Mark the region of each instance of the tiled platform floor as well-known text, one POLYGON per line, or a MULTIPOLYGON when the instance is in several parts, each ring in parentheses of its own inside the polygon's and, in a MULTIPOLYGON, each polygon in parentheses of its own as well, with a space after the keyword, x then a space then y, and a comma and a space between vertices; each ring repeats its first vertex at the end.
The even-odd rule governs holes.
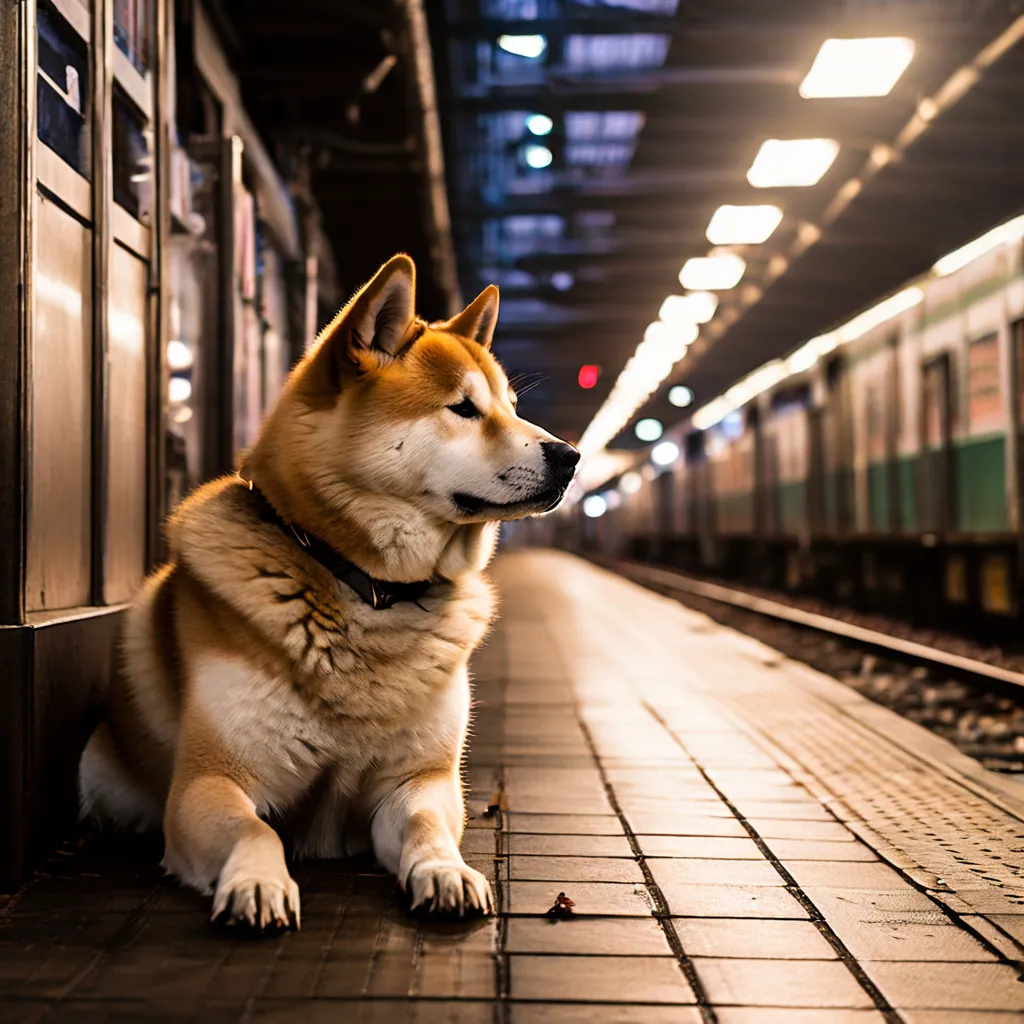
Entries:
POLYGON ((297 866, 304 901, 303 932, 261 941, 222 936, 205 923, 205 901, 160 878, 157 848, 90 842, 60 853, 0 917, 0 1021, 141 1020, 587 1024, 719 1021, 723 1024, 1001 1024, 1024 1020, 1024 990, 1018 962, 1024 931, 1024 799, 940 742, 849 691, 692 612, 578 560, 552 553, 513 553, 495 565, 503 599, 502 624, 475 662, 477 709, 469 771, 474 815, 464 845, 469 859, 494 879, 502 909, 498 919, 470 924, 424 925, 407 914, 392 882, 367 865, 320 863, 297 866), (545 914, 561 890, 575 900, 573 919, 554 921, 545 914))

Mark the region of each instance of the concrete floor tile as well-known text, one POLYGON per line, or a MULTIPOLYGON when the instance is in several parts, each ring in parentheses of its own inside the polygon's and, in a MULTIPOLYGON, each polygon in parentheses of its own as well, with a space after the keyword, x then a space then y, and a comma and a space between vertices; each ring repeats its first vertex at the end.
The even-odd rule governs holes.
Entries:
POLYGON ((493 828, 489 829, 467 829, 459 846, 463 854, 494 854, 496 847, 496 833, 493 828))
POLYGON ((734 817, 711 817, 692 814, 681 814, 674 811, 665 813, 655 812, 635 812, 626 814, 626 818, 634 832, 638 834, 678 836, 696 836, 748 838, 748 834, 741 823, 734 817))
POLYGON ((740 797, 732 801, 740 814, 749 819, 762 819, 792 821, 816 821, 830 823, 835 821, 833 815, 815 799, 806 797, 800 800, 784 801, 771 801, 740 797))
POLYGON ((949 919, 936 904, 925 895, 909 887, 891 892, 875 892, 867 890, 805 887, 803 891, 828 922, 836 927, 842 922, 853 922, 861 925, 876 924, 946 925, 949 919))
POLYGON ((989 962, 997 958, 968 932, 952 923, 940 924, 921 924, 894 922, 880 923, 863 923, 851 917, 833 916, 828 922, 853 956, 860 961, 938 961, 989 962))
POLYGON ((567 884, 576 881, 593 882, 644 883, 643 873, 634 859, 609 857, 531 856, 512 856, 511 861, 511 876, 512 880, 535 881, 552 880, 567 884))
POLYGON ((648 1003, 683 1004, 695 1002, 694 995, 675 959, 664 957, 552 956, 511 955, 509 959, 510 997, 516 1000, 567 1000, 601 1003, 630 1003, 639 998, 648 1003))
POLYGON ((586 834, 623 836, 624 832, 619 818, 613 813, 595 815, 587 814, 548 814, 511 811, 504 816, 506 821, 506 831, 513 833, 564 834, 581 835, 586 834))
POLYGON ((694 964, 710 1002, 717 1006, 787 1007, 815 1009, 826 1008, 870 1009, 873 1005, 871 999, 843 964, 837 961, 798 961, 719 959, 694 959, 694 964))
MULTIPOLYGON (((562 920, 519 917, 509 918, 505 948, 508 953, 578 954, 620 956, 673 956, 660 923, 654 919, 577 917, 562 920)), ((633 993, 638 998, 642 998, 642 993, 633 993)))
POLYGON ((719 1024, 884 1024, 885 1019, 881 1013, 875 1010, 774 1008, 764 1007, 724 1007, 715 1010, 719 1024))
POLYGON ((654 859, 650 866, 656 881, 663 885, 676 885, 683 884, 708 885, 784 886, 785 881, 767 860, 676 859, 654 859))
POLYGON ((735 815, 724 802, 717 798, 698 800, 679 799, 670 795, 658 797, 642 796, 632 797, 628 796, 619 796, 619 804, 627 819, 631 819, 634 815, 662 815, 670 817, 716 817, 735 819, 735 815))
POLYGON ((799 839, 823 841, 856 841, 856 836, 839 821, 791 820, 764 818, 754 815, 746 815, 747 822, 759 836, 767 840, 771 838, 784 839, 799 839))
POLYGON ((626 835, 611 836, 597 835, 543 835, 514 833, 509 838, 509 852, 514 855, 525 855, 591 857, 620 857, 633 858, 634 854, 626 835))
POLYGON ((916 891, 896 870, 882 862, 862 863, 842 861, 794 861, 786 867, 801 888, 836 888, 894 892, 902 890, 916 891))
POLYGON ((1015 1012, 947 1010, 902 1010, 901 1015, 906 1024, 1019 1024, 1024 1018, 1020 1013, 1015 1012))
POLYGON ((683 883, 662 885, 661 889, 667 901, 672 915, 683 917, 709 917, 791 919, 807 919, 809 915, 792 895, 781 887, 761 886, 697 885, 683 883))
POLYGON ((738 918, 683 918, 675 921, 675 927, 686 953, 693 957, 789 960, 804 959, 837 959, 837 954, 812 922, 804 920, 762 920, 738 918))
POLYGON ((677 1005, 668 1006, 617 1004, 519 1003, 511 1002, 509 1006, 509 1024, 641 1024, 701 1024, 702 1018, 699 1010, 695 1007, 677 1005))
POLYGON ((761 860, 765 858, 754 841, 748 838, 705 836, 680 836, 638 835, 636 838, 645 856, 649 858, 661 858, 665 857, 728 860, 761 860))
POLYGON ((774 855, 785 864, 788 861, 831 861, 870 862, 878 860, 877 856, 871 848, 861 842, 823 841, 804 839, 764 839, 765 843, 774 855))
POLYGON ((644 885, 634 885, 618 883, 569 882, 562 884, 552 881, 514 881, 509 884, 508 910, 513 914, 536 914, 545 915, 554 903, 559 892, 564 891, 575 903, 574 916, 592 915, 638 917, 648 917, 654 908, 654 902, 644 885))
POLYGON ((1024 1012, 1024 988, 1015 969, 1003 964, 959 963, 908 963, 866 962, 864 969, 893 1006, 899 1009, 994 1010, 1024 1012))

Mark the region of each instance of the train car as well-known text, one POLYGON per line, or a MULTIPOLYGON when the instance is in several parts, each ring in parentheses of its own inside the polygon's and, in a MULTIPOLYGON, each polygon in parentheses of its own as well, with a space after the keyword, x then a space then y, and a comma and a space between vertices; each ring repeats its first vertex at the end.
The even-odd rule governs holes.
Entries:
POLYGON ((664 475, 645 480, 636 493, 611 489, 622 503, 620 551, 682 567, 730 575, 757 575, 759 581, 816 592, 827 598, 878 609, 915 608, 926 621, 967 623, 982 629, 1019 619, 1022 575, 1020 440, 1024 387, 1024 228, 971 258, 942 261, 934 271, 781 362, 764 368, 725 396, 727 409, 714 423, 686 435, 681 459, 664 475))

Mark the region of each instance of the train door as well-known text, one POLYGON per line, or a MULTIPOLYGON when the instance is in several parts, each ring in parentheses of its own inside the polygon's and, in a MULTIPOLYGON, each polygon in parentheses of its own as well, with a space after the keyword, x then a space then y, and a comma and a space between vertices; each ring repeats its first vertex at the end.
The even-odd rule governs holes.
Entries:
POLYGON ((922 371, 922 446, 920 482, 920 522, 923 532, 940 533, 949 532, 955 528, 952 434, 952 367, 949 352, 924 364, 922 371))
POLYGON ((823 532, 825 521, 825 472, 824 433, 825 425, 823 411, 820 407, 808 408, 808 435, 809 455, 807 509, 809 532, 812 537, 823 532))

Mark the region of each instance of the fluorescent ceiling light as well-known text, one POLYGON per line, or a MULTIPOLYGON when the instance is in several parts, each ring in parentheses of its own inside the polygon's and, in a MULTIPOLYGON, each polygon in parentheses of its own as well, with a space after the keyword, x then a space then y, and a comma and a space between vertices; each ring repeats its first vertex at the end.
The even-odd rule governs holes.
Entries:
POLYGON ((526 162, 531 168, 540 169, 548 167, 552 162, 553 157, 551 151, 545 146, 536 144, 532 144, 525 147, 524 155, 526 162))
POLYGON ((667 467, 676 461, 680 453, 679 447, 671 441, 663 441, 655 446, 651 452, 651 461, 656 465, 660 467, 667 467))
POLYGON ((551 133, 553 129, 553 121, 549 116, 542 114, 532 114, 526 118, 526 128, 533 134, 537 136, 545 136, 551 133))
POLYGON ((666 298, 659 310, 659 318, 669 325, 700 324, 706 323, 712 319, 718 304, 718 298, 712 292, 692 292, 684 296, 673 295, 666 298))
POLYGON ((1021 215, 995 228, 943 257, 935 263, 932 269, 937 276, 946 276, 964 267, 974 260, 1004 244, 1012 243, 1024 237, 1024 215, 1021 215))
POLYGON ((663 432, 663 426, 659 420, 652 418, 644 418, 637 422, 635 426, 635 433, 638 439, 647 442, 652 442, 658 440, 661 436, 663 432))
POLYGON ((678 408, 686 408, 693 402, 694 396, 693 390, 684 385, 676 385, 669 390, 668 397, 669 403, 678 408))
POLYGON ((803 98, 878 97, 887 95, 904 72, 914 55, 914 43, 910 38, 886 37, 887 38, 828 39, 823 43, 811 68, 798 89, 803 98))
POLYGON ((532 59, 536 59, 544 54, 547 48, 547 40, 544 34, 522 35, 513 35, 503 34, 498 39, 498 44, 500 48, 514 55, 532 59))
POLYGON ((583 501, 583 510, 585 515, 591 518, 598 518, 606 513, 607 507, 607 501, 600 495, 590 495, 583 501))
POLYGON ((751 205, 747 206, 721 205, 711 218, 706 233, 708 240, 716 245, 749 244, 760 244, 767 240, 779 225, 783 215, 779 207, 772 205, 751 205))
POLYGON ((645 331, 644 338, 644 343, 668 350, 675 351, 680 347, 684 349, 695 341, 699 333, 699 327, 691 320, 685 320, 677 322, 668 322, 661 320, 652 322, 645 331))
POLYGON ((831 166, 839 150, 839 144, 834 139, 793 139, 789 140, 769 139, 764 142, 747 173, 747 180, 753 187, 806 187, 815 185, 831 166))
POLYGON ((732 253, 724 253, 719 255, 706 257, 697 257, 687 260, 680 272, 679 279, 684 288, 702 291, 720 291, 732 289, 742 278, 746 265, 742 257, 732 253))

